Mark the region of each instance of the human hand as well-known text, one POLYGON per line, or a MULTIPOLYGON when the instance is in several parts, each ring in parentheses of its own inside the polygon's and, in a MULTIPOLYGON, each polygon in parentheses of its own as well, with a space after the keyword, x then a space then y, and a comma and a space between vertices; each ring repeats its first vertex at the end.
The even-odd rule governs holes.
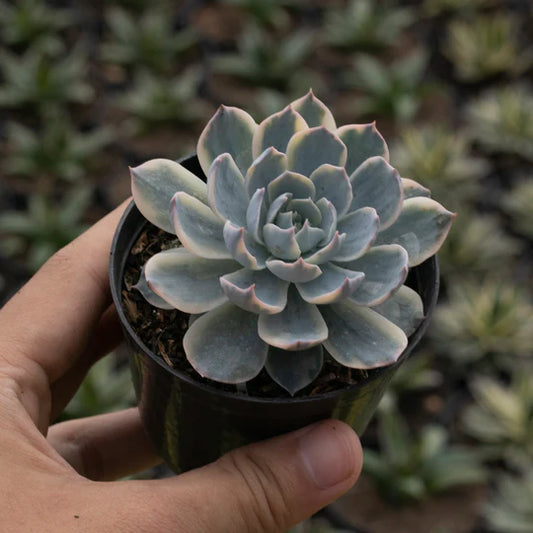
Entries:
POLYGON ((42 268, 0 311, 0 525, 3 532, 151 532, 223 533, 282 531, 303 520, 338 497, 352 486, 360 473, 363 458, 359 441, 351 428, 339 421, 325 421, 290 434, 235 450, 208 466, 169 479, 104 482, 142 470, 159 462, 142 429, 137 409, 49 425, 67 404, 92 364, 120 342, 120 330, 108 289, 108 259, 113 231, 123 210, 123 206, 110 214, 50 259, 42 268))

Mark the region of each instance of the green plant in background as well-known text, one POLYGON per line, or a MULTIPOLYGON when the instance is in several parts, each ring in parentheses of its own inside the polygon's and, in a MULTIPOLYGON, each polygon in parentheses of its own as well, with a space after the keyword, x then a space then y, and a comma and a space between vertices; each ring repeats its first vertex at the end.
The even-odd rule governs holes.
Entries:
POLYGON ((505 458, 512 464, 516 458, 527 456, 533 458, 533 389, 531 385, 533 378, 533 373, 529 370, 521 368, 515 370, 511 383, 507 385, 489 377, 477 376, 472 380, 470 388, 474 397, 475 403, 466 409, 462 419, 464 431, 469 435, 489 446, 493 451, 492 456, 499 459, 505 458))
POLYGON ((466 2, 463 0, 424 0, 423 5, 423 11, 429 15, 434 16, 450 12, 470 12, 478 10, 481 8, 495 4, 500 0, 470 0, 466 2))
POLYGON ((110 354, 92 366, 78 390, 61 415, 61 419, 81 418, 120 410, 133 406, 135 399, 128 365, 117 366, 115 354, 110 354))
POLYGON ((427 92, 428 86, 423 83, 427 65, 427 56, 423 51, 418 50, 403 58, 395 60, 390 64, 386 64, 380 60, 367 55, 360 55, 354 61, 352 70, 345 73, 344 79, 346 86, 357 89, 361 92, 361 96, 357 98, 354 106, 358 114, 392 118, 400 122, 404 122, 413 118, 419 108, 423 95, 427 92))
POLYGON ((141 70, 136 73, 133 86, 128 92, 121 94, 117 99, 117 104, 132 117, 127 123, 134 133, 141 133, 155 129, 162 126, 181 126, 190 124, 201 118, 205 118, 208 108, 207 103, 198 97, 198 88, 201 77, 201 71, 194 65, 171 79, 152 73, 146 70, 141 70))
POLYGON ((380 411, 378 417, 379 424, 378 433, 380 452, 365 448, 364 457, 363 473, 371 478, 380 496, 388 502, 395 505, 407 504, 423 500, 462 485, 478 484, 486 481, 486 471, 482 464, 480 456, 473 450, 457 445, 449 445, 446 428, 435 425, 428 425, 423 427, 416 436, 410 433, 405 422, 395 409, 387 408, 380 411))
POLYGON ((11 46, 36 46, 51 53, 63 50, 63 43, 56 33, 72 25, 73 21, 71 12, 67 10, 54 8, 42 0, 20 0, 13 4, 6 1, 0 1, 0 34, 3 42, 11 46))
POLYGON ((394 3, 385 5, 367 0, 351 0, 348 5, 335 8, 331 8, 326 11, 324 18, 323 33, 327 44, 348 51, 356 51, 379 52, 389 48, 397 42, 402 33, 415 19, 414 12, 411 8, 397 7, 394 3))
POLYGON ((79 187, 69 192, 62 201, 56 201, 42 194, 35 193, 28 197, 28 206, 26 211, 6 211, 0 214, 0 253, 9 256, 24 257, 27 265, 35 271, 56 251, 71 241, 85 230, 87 226, 82 222, 83 216, 91 202, 92 191, 86 187, 79 187))
POLYGON ((447 38, 444 47, 444 52, 452 62, 458 79, 468 82, 476 82, 492 76, 504 73, 512 75, 520 74, 530 66, 533 58, 531 49, 524 49, 518 38, 519 21, 516 16, 503 12, 499 12, 488 15, 477 15, 471 20, 454 20, 448 26, 447 38))
MULTIPOLYGON (((439 253, 439 263, 443 276, 451 281, 469 276, 484 276, 493 272, 494 266, 497 263, 499 272, 509 274, 524 246, 522 241, 510 236, 505 230, 501 220, 497 215, 479 214, 470 210, 461 210, 458 217, 459 223, 453 226, 447 239, 439 253), (491 245, 487 246, 488 241, 491 245)), ((460 195, 460 189, 455 193, 460 195)))
POLYGON ((404 128, 400 133, 398 141, 391 147, 391 159, 401 174, 406 177, 417 176, 418 181, 431 189, 435 196, 442 199, 454 210, 459 210, 465 202, 473 198, 478 194, 480 185, 480 178, 488 172, 488 163, 484 160, 470 155, 470 143, 466 135, 460 131, 454 131, 442 125, 438 124, 404 128))
POLYGON ((502 473, 497 480, 496 490, 485 507, 484 515, 489 531, 496 533, 531 533, 533 529, 533 495, 533 466, 531 462, 521 470, 520 474, 511 475, 502 473))
POLYGON ((309 88, 311 80, 310 75, 303 67, 304 62, 309 56, 313 49, 314 35, 312 31, 305 29, 297 30, 282 38, 277 37, 263 29, 253 25, 249 25, 237 41, 237 52, 226 54, 221 54, 213 58, 213 68, 215 72, 236 77, 250 84, 283 91, 300 92, 309 88))
POLYGON ((44 120, 41 132, 28 128, 19 123, 9 123, 7 127, 7 151, 5 159, 1 163, 2 169, 5 173, 24 177, 36 180, 45 177, 50 180, 78 181, 87 176, 96 155, 100 153, 103 147, 110 143, 113 137, 111 130, 107 127, 103 127, 87 132, 76 131, 68 119, 53 115, 44 120))
POLYGON ((504 86, 495 90, 489 91, 469 104, 466 111, 468 122, 469 135, 489 152, 516 154, 533 162, 533 93, 528 86, 504 86))
POLYGON ((443 380, 442 373, 432 367, 430 359, 425 356, 417 356, 415 355, 408 358, 398 369, 394 375, 386 394, 391 393, 398 397, 408 393, 433 389, 439 386, 443 380))
POLYGON ((302 5, 298 0, 222 0, 221 3, 238 7, 250 14, 255 22, 262 25, 281 29, 287 27, 290 22, 290 16, 285 8, 288 7, 296 8, 302 5))
POLYGON ((522 287, 505 278, 497 280, 489 278, 482 281, 476 280, 457 280, 449 288, 448 300, 437 308, 428 332, 433 341, 433 345, 437 352, 447 356, 462 368, 466 365, 477 364, 476 368, 496 364, 505 366, 516 363, 514 356, 530 357, 533 344, 533 309, 528 292, 522 287))
POLYGON ((137 68, 142 66, 158 72, 168 72, 177 66, 177 58, 185 52, 193 48, 197 43, 197 36, 189 29, 176 30, 174 26, 175 22, 174 12, 171 7, 166 8, 160 7, 150 8, 142 14, 134 15, 119 7, 110 8, 106 13, 106 21, 111 33, 109 39, 101 45, 101 55, 104 61, 137 68))
POLYGON ((3 73, 3 82, 0 86, 0 106, 22 108, 26 107, 43 109, 68 103, 88 103, 93 97, 94 93, 93 88, 84 80, 87 68, 87 55, 82 45, 78 45, 74 50, 64 57, 52 57, 41 50, 37 47, 33 47, 21 56, 10 53, 5 50, 0 54, 0 67, 3 73))
POLYGON ((505 197, 503 203, 504 208, 511 217, 514 229, 519 233, 529 238, 533 238, 533 180, 529 177, 518 182, 505 197))

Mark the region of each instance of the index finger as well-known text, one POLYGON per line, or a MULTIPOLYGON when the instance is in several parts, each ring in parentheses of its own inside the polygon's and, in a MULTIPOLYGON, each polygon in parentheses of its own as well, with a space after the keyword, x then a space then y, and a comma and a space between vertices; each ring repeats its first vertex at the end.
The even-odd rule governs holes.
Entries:
POLYGON ((25 363, 36 363, 44 372, 49 383, 54 382, 71 366, 87 344, 92 330, 98 322, 101 315, 110 303, 108 268, 109 254, 114 231, 127 203, 124 203, 50 258, 31 280, 0 310, 0 363, 24 368, 25 363))

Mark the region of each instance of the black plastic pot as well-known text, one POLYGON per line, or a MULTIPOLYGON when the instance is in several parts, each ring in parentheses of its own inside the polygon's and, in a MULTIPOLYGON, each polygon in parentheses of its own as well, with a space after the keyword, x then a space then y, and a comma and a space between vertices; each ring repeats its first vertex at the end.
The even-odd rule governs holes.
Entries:
MULTIPOLYGON (((370 371, 367 379, 351 387, 306 398, 260 398, 225 392, 198 382, 166 364, 163 359, 146 347, 127 321, 122 305, 123 273, 130 250, 147 223, 132 201, 126 210, 117 228, 111 251, 110 271, 111 291, 131 352, 131 368, 142 420, 147 433, 161 457, 177 473, 207 464, 235 447, 294 430, 325 418, 338 418, 352 426, 359 435, 363 432, 394 373, 411 352, 425 331, 437 300, 439 280, 437 259, 433 257, 411 270, 408 283, 422 296, 426 318, 409 339, 408 345, 396 364, 370 371)), ((204 176, 195 156, 180 162, 197 175, 204 176)))

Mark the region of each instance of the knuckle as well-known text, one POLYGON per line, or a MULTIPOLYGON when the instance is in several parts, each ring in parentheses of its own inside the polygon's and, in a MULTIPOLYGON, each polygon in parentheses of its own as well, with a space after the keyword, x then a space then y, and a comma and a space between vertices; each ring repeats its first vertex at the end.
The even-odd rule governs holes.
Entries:
POLYGON ((237 478, 237 484, 243 488, 237 495, 236 502, 237 510, 245 525, 247 531, 256 533, 263 532, 275 532, 284 531, 290 523, 290 507, 287 496, 287 492, 277 474, 267 461, 250 450, 242 449, 237 452, 230 453, 224 456, 219 460, 220 466, 228 472, 233 478, 237 478))

